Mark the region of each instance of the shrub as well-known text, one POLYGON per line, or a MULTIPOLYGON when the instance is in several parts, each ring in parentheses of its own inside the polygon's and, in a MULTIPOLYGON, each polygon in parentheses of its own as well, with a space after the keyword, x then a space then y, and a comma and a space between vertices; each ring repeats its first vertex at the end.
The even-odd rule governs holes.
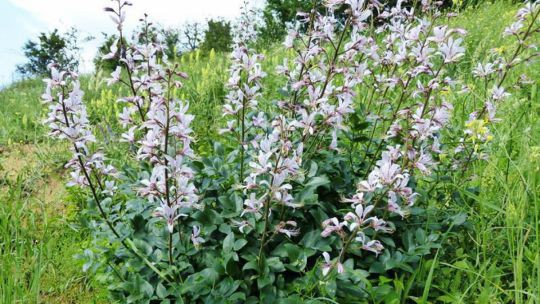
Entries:
MULTIPOLYGON (((261 69, 264 57, 249 47, 256 35, 247 9, 239 22, 235 37, 223 116, 228 120, 208 155, 196 156, 192 147, 196 141, 190 126, 195 117, 188 114, 189 102, 173 98, 188 76, 179 70, 179 64, 155 59, 161 44, 141 38, 140 44, 126 45, 121 39, 106 57, 118 57, 123 64, 112 73, 110 83, 121 82, 132 94, 118 99, 124 107, 119 119, 126 131, 121 137, 125 144, 119 146, 131 160, 113 167, 94 138, 75 72, 60 72, 52 65, 43 100, 51 106, 48 121, 52 135, 72 142, 73 157, 66 166, 72 170, 72 184, 88 189, 90 215, 97 209, 96 220, 90 225, 94 232, 94 247, 84 251, 85 268, 103 272, 114 297, 123 302, 178 302, 233 303, 394 301, 422 293, 423 285, 392 286, 389 277, 404 279, 418 267, 423 257, 440 247, 447 232, 458 230, 467 220, 464 214, 453 214, 445 207, 455 200, 446 180, 470 180, 469 164, 486 157, 484 149, 490 140, 489 125, 497 121, 495 109, 508 95, 503 86, 513 67, 536 56, 532 43, 540 6, 529 3, 517 13, 517 21, 504 32, 519 41, 509 53, 495 53, 472 72, 486 83, 484 88, 470 88, 463 81, 453 78, 466 51, 462 45, 463 30, 443 25, 453 14, 443 14, 434 6, 423 5, 421 15, 415 16, 412 9, 397 7, 385 8, 355 0, 331 0, 322 9, 300 14, 298 24, 290 29, 283 46, 291 52, 275 72, 284 85, 273 101, 262 99, 266 72, 261 69), (465 122, 454 110, 451 92, 482 101, 465 122), (372 10, 380 10, 381 26, 373 27, 372 10), (344 23, 338 23, 333 12, 339 9, 347 14, 344 23)), ((119 0, 117 9, 107 8, 121 31, 127 2, 119 0)))

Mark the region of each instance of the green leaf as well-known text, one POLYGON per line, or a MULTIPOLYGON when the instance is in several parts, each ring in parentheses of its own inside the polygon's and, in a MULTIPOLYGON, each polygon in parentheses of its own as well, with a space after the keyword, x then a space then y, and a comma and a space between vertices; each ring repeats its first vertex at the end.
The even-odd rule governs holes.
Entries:
POLYGON ((231 276, 235 276, 240 274, 239 268, 237 262, 236 264, 236 260, 238 260, 236 253, 233 253, 234 256, 232 257, 228 257, 223 261, 223 265, 227 274, 228 274, 231 276))
POLYGON ((310 181, 306 184, 305 185, 306 188, 316 188, 330 184, 330 181, 326 175, 321 175, 323 176, 317 176, 309 180, 310 181))
POLYGON ((166 288, 164 287, 162 283, 158 283, 157 287, 156 288, 156 295, 160 298, 162 299, 167 297, 168 296, 168 292, 166 288))
POLYGON ((243 239, 239 239, 235 241, 234 246, 234 250, 237 251, 244 247, 248 242, 246 241, 248 240, 243 239))
POLYGON ((222 156, 224 153, 224 149, 222 144, 218 141, 214 141, 214 154, 217 156, 222 156))
POLYGON ((141 252, 143 255, 148 256, 152 253, 152 246, 151 246, 147 243, 144 241, 140 239, 134 239, 133 242, 139 252, 141 252))
POLYGON ((146 231, 146 227, 147 221, 141 214, 138 214, 134 216, 135 217, 131 220, 131 224, 133 231, 134 234, 139 237, 143 237, 145 235, 146 231))
POLYGON ((141 283, 139 286, 140 290, 148 297, 152 297, 153 293, 154 293, 154 289, 152 285, 146 281, 142 279, 141 278, 141 283))
POLYGON ((234 238, 234 233, 230 232, 227 236, 223 241, 223 249, 224 253, 228 253, 232 251, 233 248, 235 243, 234 238))
POLYGON ((219 274, 215 269, 211 268, 207 268, 198 273, 206 282, 210 284, 214 284, 218 281, 219 277, 219 274))
POLYGON ((246 295, 242 292, 236 292, 226 298, 231 302, 229 303, 238 303, 236 302, 244 303, 246 300, 246 295))
POLYGON ((364 130, 368 128, 370 124, 368 121, 362 121, 364 122, 360 122, 353 124, 353 130, 356 131, 360 131, 364 130))
POLYGON ((284 258, 288 258, 290 260, 296 260, 300 254, 302 249, 298 246, 293 244, 287 243, 280 245, 276 250, 275 249, 272 253, 279 256, 284 258))
POLYGON ((319 230, 313 230, 306 233, 300 243, 302 245, 305 247, 319 251, 331 251, 332 249, 330 245, 329 245, 331 241, 331 238, 322 238, 320 235, 321 231, 319 230))
POLYGON ((325 285, 325 290, 330 297, 335 297, 337 289, 336 279, 331 279, 327 281, 326 280, 324 287, 325 285))
POLYGON ((229 297, 232 294, 237 290, 241 283, 241 281, 233 281, 233 279, 229 277, 227 278, 226 278, 220 282, 219 293, 225 297, 229 297))
POLYGON ((268 274, 270 275, 262 276, 262 277, 260 276, 257 280, 257 285, 259 289, 262 289, 267 286, 271 285, 274 281, 274 275, 272 274, 268 274))
POLYGON ((270 269, 271 270, 274 272, 281 272, 285 271, 285 268, 283 263, 282 263, 278 257, 272 257, 267 259, 267 262, 270 269))
POLYGON ((467 219, 467 214, 466 214, 462 212, 457 214, 453 216, 452 217, 452 224, 455 226, 459 226, 463 224, 467 219))
POLYGON ((221 233, 228 234, 232 232, 231 225, 230 225, 226 223, 222 223, 219 227, 219 229, 218 229, 221 233))
POLYGON ((242 269, 243 271, 248 270, 255 270, 257 271, 259 269, 258 264, 256 260, 252 260, 250 261, 244 265, 242 269))
POLYGON ((310 164, 309 171, 307 175, 307 177, 311 178, 315 176, 317 173, 318 169, 318 165, 315 161, 311 161, 310 164))

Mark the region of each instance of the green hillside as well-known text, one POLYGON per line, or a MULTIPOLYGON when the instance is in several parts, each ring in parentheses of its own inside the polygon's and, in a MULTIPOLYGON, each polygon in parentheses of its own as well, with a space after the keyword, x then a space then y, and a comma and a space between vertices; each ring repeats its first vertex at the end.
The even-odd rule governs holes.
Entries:
MULTIPOLYGON (((462 196, 452 207, 453 211, 467 214, 467 230, 447 235, 443 247, 428 259, 407 279, 381 276, 380 280, 388 280, 398 290, 407 290, 415 281, 425 284, 424 292, 431 303, 539 303, 540 297, 540 100, 538 92, 540 81, 540 63, 521 66, 509 76, 517 79, 523 73, 528 74, 533 83, 516 91, 498 111, 502 119, 492 130, 493 138, 489 146, 490 158, 468 169, 479 177, 474 183, 459 184, 459 178, 454 181, 462 196)), ((47 111, 39 100, 45 85, 38 78, 15 83, 0 91, 0 303, 107 303, 107 287, 100 276, 85 272, 86 266, 77 256, 91 253, 82 251, 92 245, 89 234, 78 215, 84 208, 84 198, 79 191, 66 188, 67 174, 64 164, 70 158, 67 145, 48 138, 47 129, 42 123, 47 111)), ((220 126, 224 124, 222 109, 226 92, 224 85, 228 77, 229 54, 193 52, 177 59, 181 67, 189 76, 177 96, 190 101, 190 113, 195 115, 196 150, 201 156, 209 153, 220 126)), ((465 41, 468 52, 454 73, 456 78, 474 80, 470 72, 476 62, 491 52, 503 52, 508 42, 500 35, 505 26, 510 23, 518 7, 502 1, 493 4, 485 3, 474 9, 467 9, 450 23, 468 31, 465 41)), ((106 142, 121 130, 117 120, 119 110, 116 98, 125 87, 106 87, 105 74, 82 76, 82 87, 91 122, 97 127, 95 133, 106 142)), ((265 55, 263 70, 272 71, 288 56, 294 56, 278 45, 260 51, 265 55)), ((450 94, 449 99, 458 113, 467 113, 471 107, 465 95, 450 94)), ((281 87, 278 81, 269 77, 264 80, 263 97, 272 98, 281 87)), ((124 162, 124 156, 112 146, 108 152, 118 164, 124 162)), ((410 295, 420 302, 421 294, 410 295)), ((474 85, 483 86, 478 80, 474 85)))

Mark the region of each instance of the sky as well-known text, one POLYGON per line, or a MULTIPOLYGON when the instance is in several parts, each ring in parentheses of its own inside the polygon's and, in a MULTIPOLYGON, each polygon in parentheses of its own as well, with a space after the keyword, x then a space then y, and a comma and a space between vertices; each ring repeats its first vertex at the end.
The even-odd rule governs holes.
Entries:
MULTIPOLYGON (((111 0, 0 0, 0 85, 5 85, 13 80, 16 65, 26 62, 22 49, 25 42, 30 39, 36 39, 40 32, 49 32, 56 28, 63 32, 74 26, 80 31, 80 39, 90 36, 97 37, 93 41, 82 44, 81 61, 80 70, 86 72, 93 70, 92 61, 102 37, 101 33, 115 33, 115 26, 103 9, 104 7, 112 4, 111 0)), ((128 8, 125 26, 128 31, 133 30, 144 13, 148 14, 150 19, 165 27, 179 27, 186 22, 203 21, 209 18, 221 17, 227 20, 233 20, 240 14, 240 10, 243 0, 131 0, 133 6, 128 8)), ((264 0, 251 0, 252 5, 260 7, 264 0)))

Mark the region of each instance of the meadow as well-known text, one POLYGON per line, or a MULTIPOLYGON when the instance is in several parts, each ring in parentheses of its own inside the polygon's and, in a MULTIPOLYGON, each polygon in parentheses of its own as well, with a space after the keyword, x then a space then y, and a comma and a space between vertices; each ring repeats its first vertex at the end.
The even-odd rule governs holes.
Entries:
MULTIPOLYGON (((390 283, 405 303, 540 303, 540 98, 538 92, 540 81, 540 67, 538 63, 521 66, 509 76, 515 79, 526 72, 533 83, 510 97, 498 111, 502 120, 492 128, 493 138, 488 147, 489 158, 468 168, 477 178, 472 182, 465 182, 456 177, 451 183, 456 192, 455 200, 437 202, 448 205, 454 213, 466 215, 465 229, 445 234, 442 247, 433 251, 408 277, 379 277, 390 283), (424 286, 422 294, 409 294, 410 287, 419 283, 424 286)), ((90 234, 81 215, 86 207, 81 191, 66 188, 67 174, 64 165, 69 158, 68 146, 47 136, 48 129, 41 123, 47 110, 39 103, 44 85, 40 78, 13 83, 0 91, 0 303, 108 303, 107 282, 98 274, 93 274, 79 257, 93 253, 83 249, 91 247, 90 234)), ((224 123, 221 113, 226 92, 224 86, 228 76, 229 54, 192 52, 175 59, 189 76, 179 97, 190 100, 190 112, 196 116, 193 127, 197 136, 195 150, 202 155, 208 152, 218 134, 216 130, 224 123)), ((455 74, 460 79, 474 80, 470 72, 476 62, 494 50, 501 51, 508 47, 508 40, 501 36, 505 26, 510 23, 519 6, 503 1, 466 8, 451 23, 469 32, 464 40, 467 51, 455 74)), ((120 111, 115 99, 125 88, 104 86, 108 75, 83 75, 81 81, 91 122, 99 128, 98 136, 106 142, 114 139, 120 128, 116 118, 120 111)), ((261 50, 266 57, 262 69, 272 70, 289 54, 277 45, 261 50)), ((472 106, 464 94, 451 99, 456 112, 467 113, 472 106)), ((263 80, 266 88, 262 98, 279 89, 279 84, 270 77, 263 80)), ((113 147, 107 152, 120 164, 124 156, 113 147)), ((479 80, 475 85, 484 86, 479 80)))

